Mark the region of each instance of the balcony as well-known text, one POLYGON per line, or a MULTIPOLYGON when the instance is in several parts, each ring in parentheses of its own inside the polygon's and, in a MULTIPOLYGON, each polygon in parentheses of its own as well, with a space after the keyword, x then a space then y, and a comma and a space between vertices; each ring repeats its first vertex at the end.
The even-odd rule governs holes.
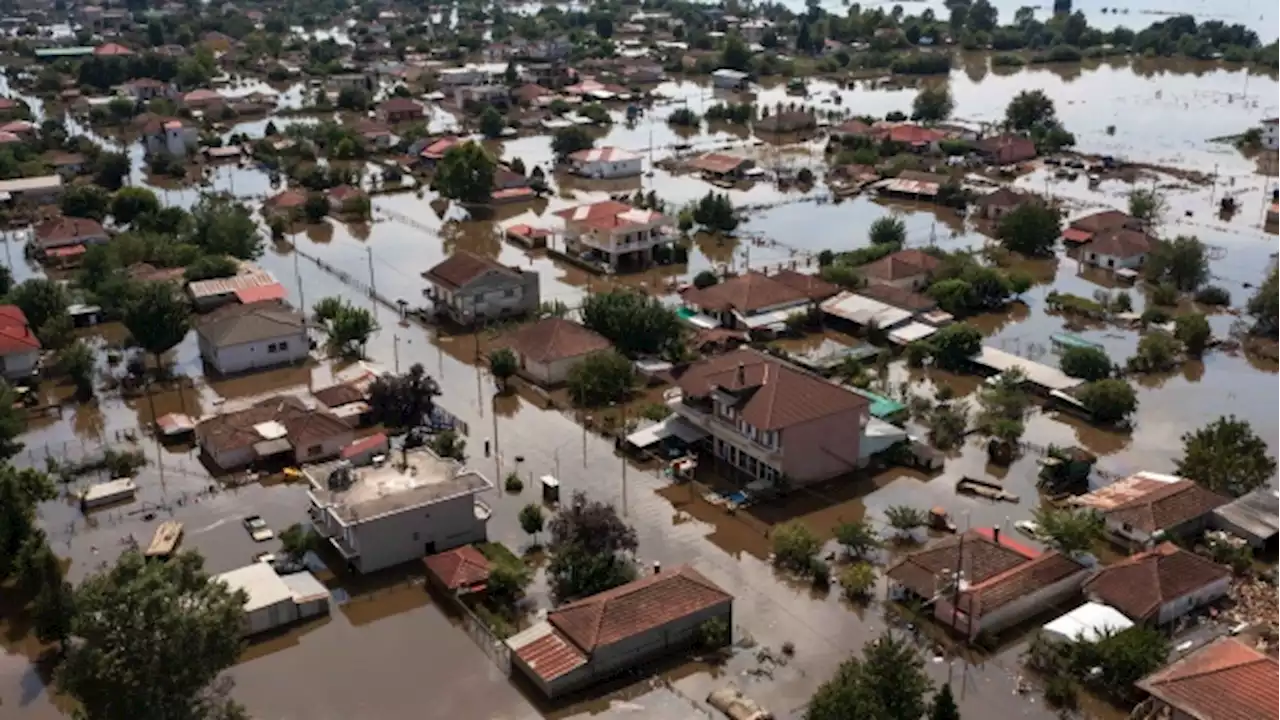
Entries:
POLYGON ((712 436, 736 447, 740 450, 775 465, 781 462, 782 452, 781 447, 770 447, 750 438, 739 431, 735 424, 716 415, 710 408, 710 403, 704 403, 675 394, 667 397, 667 404, 675 413, 712 436))

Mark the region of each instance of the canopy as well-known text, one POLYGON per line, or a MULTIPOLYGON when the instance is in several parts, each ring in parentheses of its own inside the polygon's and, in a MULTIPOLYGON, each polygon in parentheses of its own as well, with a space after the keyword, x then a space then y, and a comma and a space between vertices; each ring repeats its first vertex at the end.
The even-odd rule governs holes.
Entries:
POLYGON ((639 448, 649 447, 669 437, 674 436, 687 443, 693 443, 707 436, 706 432, 696 427, 677 415, 671 415, 665 419, 633 433, 627 437, 627 442, 639 448))

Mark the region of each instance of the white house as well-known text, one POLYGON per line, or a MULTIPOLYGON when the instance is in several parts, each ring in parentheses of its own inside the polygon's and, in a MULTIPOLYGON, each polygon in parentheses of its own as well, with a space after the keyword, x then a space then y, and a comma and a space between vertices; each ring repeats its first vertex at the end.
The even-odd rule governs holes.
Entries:
POLYGON ((1084 583, 1083 590, 1090 599, 1114 607, 1136 622, 1146 622, 1164 626, 1198 608, 1219 600, 1227 595, 1232 578, 1232 570, 1197 554, 1182 549, 1170 542, 1165 542, 1148 551, 1138 553, 1101 569, 1084 583))
POLYGON ((1228 503, 1229 499, 1208 490, 1191 480, 1169 475, 1143 471, 1074 499, 1074 504, 1092 509, 1102 515, 1107 529, 1113 540, 1122 545, 1148 547, 1173 537, 1190 535, 1204 529, 1212 522, 1212 510, 1228 503))
POLYGON ((443 68, 437 71, 437 76, 439 84, 444 87, 456 87, 478 85, 482 84, 488 79, 488 73, 482 68, 474 66, 465 66, 452 68, 443 68))
POLYGON ((604 256, 606 264, 615 272, 623 263, 646 267, 653 262, 654 248, 672 242, 669 230, 673 224, 671 219, 657 212, 635 208, 625 203, 609 200, 559 211, 556 215, 565 221, 564 235, 566 247, 576 253, 594 252, 604 256))
POLYGON ((612 345, 606 338, 576 323, 561 318, 549 317, 519 327, 505 339, 506 345, 516 355, 521 374, 542 386, 558 385, 566 381, 570 370, 589 355, 609 349, 612 345))
POLYGON ((433 286, 431 295, 437 312, 458 324, 468 325, 476 322, 520 316, 536 311, 540 304, 538 273, 503 265, 491 259, 460 250, 425 272, 424 276, 433 286))
POLYGON ((230 591, 242 590, 248 598, 244 606, 244 625, 241 633, 248 636, 271 630, 299 620, 328 613, 328 590, 309 572, 296 573, 281 577, 269 563, 257 562, 250 565, 217 575, 211 579, 224 583, 230 591))
POLYGON ((1128 228, 1117 228, 1098 231, 1083 248, 1083 260, 1087 264, 1109 269, 1136 269, 1141 267, 1153 246, 1153 241, 1146 233, 1128 228))
POLYGON ((609 179, 639 176, 642 172, 643 156, 615 147, 608 147, 592 148, 572 153, 569 157, 573 172, 584 177, 599 179, 609 179))
POLYGON ((1270 118, 1262 121, 1261 127, 1262 135, 1261 142, 1266 149, 1273 150, 1280 149, 1280 134, 1278 134, 1278 124, 1280 124, 1280 119, 1276 118, 1270 118))
POLYGON ((475 496, 494 487, 484 474, 463 467, 458 462, 440 457, 425 448, 392 453, 391 461, 379 467, 355 468, 341 461, 305 471, 311 485, 309 514, 317 531, 327 539, 357 572, 368 573, 486 539, 490 509, 475 496))
POLYGON ((248 407, 208 418, 197 424, 195 432, 197 444, 215 467, 224 470, 240 468, 260 460, 285 457, 293 464, 316 463, 338 457, 353 441, 354 433, 350 425, 328 410, 310 407, 298 398, 286 395, 264 399, 248 407))
POLYGON ((713 86, 716 88, 738 91, 745 90, 749 87, 749 77, 748 73, 736 70, 725 68, 713 71, 712 76, 713 86))
POLYGON ((201 356, 208 367, 220 374, 231 374, 295 363, 307 359, 310 350, 306 319, 303 313, 278 302, 266 302, 228 305, 200 318, 196 329, 201 356))
POLYGON ((141 140, 148 155, 166 153, 177 156, 184 156, 198 149, 199 133, 197 128, 186 124, 182 120, 173 118, 155 120, 144 127, 141 140))
POLYGON ((38 367, 42 345, 29 324, 23 311, 15 305, 0 305, 0 372, 6 380, 17 380, 31 377, 38 367))

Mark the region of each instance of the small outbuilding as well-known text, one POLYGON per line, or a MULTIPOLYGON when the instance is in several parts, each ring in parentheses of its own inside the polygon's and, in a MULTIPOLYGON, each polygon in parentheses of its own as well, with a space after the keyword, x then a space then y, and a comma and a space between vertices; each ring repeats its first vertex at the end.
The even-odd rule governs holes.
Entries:
POLYGON ((217 575, 214 579, 225 583, 231 591, 242 590, 246 595, 243 635, 249 636, 268 631, 308 617, 328 613, 328 591, 309 573, 304 572, 281 577, 269 563, 258 562, 241 568, 217 575))

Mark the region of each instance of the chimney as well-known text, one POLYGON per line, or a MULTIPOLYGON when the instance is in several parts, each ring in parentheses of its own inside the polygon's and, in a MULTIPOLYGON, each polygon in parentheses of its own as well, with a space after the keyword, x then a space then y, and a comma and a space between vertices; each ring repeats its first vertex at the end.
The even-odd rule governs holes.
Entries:
POLYGON ((745 365, 743 362, 739 362, 737 366, 736 375, 736 380, 739 387, 745 386, 746 382, 745 375, 745 365))
POLYGON ((998 545, 1000 541, 1000 527, 997 525, 993 525, 992 529, 993 539, 998 545))
POLYGON ((653 572, 655 575, 660 574, 661 570, 661 565, 660 561, 654 561, 653 566, 653 572))

